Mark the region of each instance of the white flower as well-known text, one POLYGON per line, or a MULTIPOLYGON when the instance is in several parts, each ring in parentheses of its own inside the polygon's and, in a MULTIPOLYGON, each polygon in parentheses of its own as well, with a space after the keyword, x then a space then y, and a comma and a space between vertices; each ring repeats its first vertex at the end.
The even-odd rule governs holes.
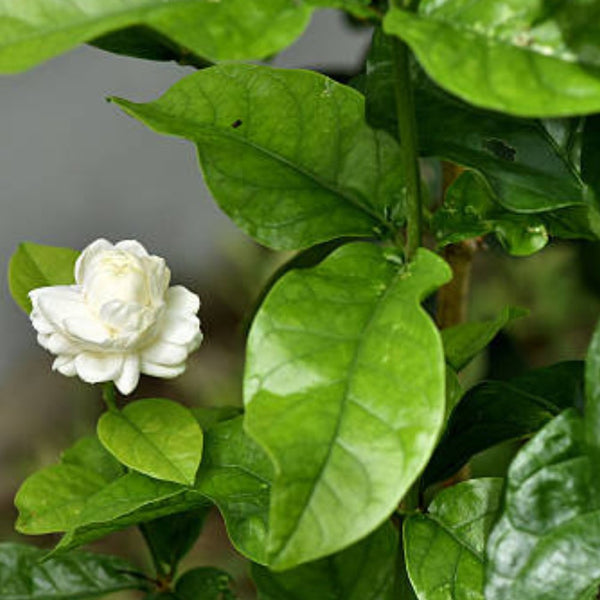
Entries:
POLYGON ((170 272, 162 258, 149 254, 138 241, 122 241, 114 245, 101 238, 84 249, 75 264, 75 285, 43 287, 29 292, 32 303, 31 321, 38 333, 38 342, 57 357, 52 366, 67 377, 77 375, 87 383, 114 381, 121 394, 129 394, 135 389, 141 373, 166 378, 174 377, 184 372, 187 355, 200 345, 202 338, 199 320, 196 315, 200 305, 199 297, 182 286, 169 287, 170 272))

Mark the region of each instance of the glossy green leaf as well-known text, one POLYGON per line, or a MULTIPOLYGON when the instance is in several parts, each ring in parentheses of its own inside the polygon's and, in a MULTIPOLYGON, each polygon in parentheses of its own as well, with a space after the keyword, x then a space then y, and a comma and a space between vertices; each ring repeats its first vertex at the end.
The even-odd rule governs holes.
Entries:
POLYGON ((134 576, 135 568, 124 560, 116 557, 84 552, 71 553, 41 562, 47 552, 37 548, 17 543, 2 543, 0 547, 0 597, 4 600, 82 600, 103 597, 116 591, 132 589, 144 589, 147 585, 142 578, 134 576))
POLYGON ((169 515, 141 524, 140 527, 151 552, 154 563, 165 573, 174 574, 181 559, 189 552, 199 536, 207 516, 212 507, 208 505, 193 510, 169 515))
MULTIPOLYGON (((476 108, 446 93, 433 83, 418 65, 414 64, 412 70, 420 155, 436 156, 479 171, 489 184, 495 200, 509 211, 531 213, 545 212, 543 223, 552 234, 562 237, 596 237, 599 230, 592 218, 597 212, 581 179, 578 158, 571 151, 576 131, 569 120, 542 121, 518 118, 476 108)), ((391 39, 376 29, 367 61, 366 75, 360 87, 366 95, 367 120, 372 126, 385 129, 393 135, 398 135, 394 95, 395 72, 393 68, 391 39)))
POLYGON ((398 532, 390 522, 386 522, 383 526, 364 539, 339 553, 284 572, 274 572, 254 564, 251 573, 257 587, 259 600, 395 600, 394 586, 395 572, 397 564, 398 532))
POLYGON ((370 0, 305 0, 307 4, 317 7, 328 8, 337 8, 343 10, 356 17, 368 19, 377 19, 381 16, 379 11, 373 6, 373 2, 370 0))
POLYGON ((204 407, 194 407, 190 409, 191 412, 203 431, 205 431, 212 428, 221 422, 233 419, 242 414, 243 410, 241 406, 225 405, 226 406, 204 407))
POLYGON ((472 456, 503 441, 522 438, 534 434, 550 420, 566 408, 583 406, 583 363, 576 361, 570 361, 531 371, 508 381, 489 381, 481 383, 468 391, 451 414, 446 430, 426 469, 424 476, 424 486, 446 479, 461 468, 472 456))
POLYGON ((97 431, 98 437, 104 446, 123 464, 137 471, 155 478, 189 485, 193 485, 202 454, 203 436, 202 431, 192 413, 185 407, 175 402, 164 399, 154 398, 135 401, 124 407, 122 411, 112 410, 103 414, 98 422, 97 431))
POLYGON ((585 366, 585 394, 586 398, 585 409, 586 436, 591 452, 597 459, 600 458, 600 322, 596 328, 589 346, 585 366))
POLYGON ((442 246, 494 233, 508 253, 517 256, 527 256, 544 248, 548 242, 549 236, 542 219, 536 215, 512 213, 504 209, 494 201, 494 196, 483 178, 474 172, 468 171, 460 176, 447 191, 443 205, 433 216, 431 226, 438 243, 442 246))
POLYGON ((66 285, 74 283, 74 267, 79 253, 73 249, 41 245, 28 242, 20 243, 10 260, 8 270, 8 283, 11 294, 16 303, 28 314, 32 308, 28 294, 31 290, 41 287, 57 285, 66 285))
POLYGON ((506 307, 494 320, 478 322, 470 322, 447 328, 442 331, 442 337, 447 363, 456 370, 462 369, 480 352, 490 343, 503 328, 513 320, 528 315, 528 310, 514 307, 506 307))
POLYGON ((582 135, 581 144, 581 167, 583 179, 591 186, 595 193, 597 198, 600 198, 600 172, 598 168, 600 161, 600 115, 591 115, 585 119, 582 135))
POLYGON ((419 600, 484 600, 484 581, 485 547, 491 529, 499 512, 503 483, 501 479, 490 478, 467 481, 442 491, 430 505, 427 514, 415 514, 407 517, 404 523, 405 554, 408 572, 419 600))
POLYGON ((390 10, 384 21, 385 30, 402 38, 409 44, 428 73, 437 83, 470 103, 503 112, 526 116, 555 116, 590 113, 600 111, 600 4, 594 0, 574 0, 542 3, 538 0, 507 0, 500 5, 486 0, 422 0, 417 14, 397 9, 390 10))
POLYGON ((10 73, 24 70, 50 58, 110 32, 134 26, 145 26, 170 40, 183 51, 211 60, 259 59, 272 55, 290 44, 302 33, 310 18, 311 9, 302 3, 294 0, 228 0, 224 2, 197 0, 109 0, 29 0, 25 3, 16 0, 0 0, 0 72, 10 73))
POLYGON ((274 286, 256 317, 249 336, 244 389, 247 431, 264 447, 275 462, 277 475, 272 488, 268 545, 269 564, 279 570, 338 551, 369 533, 393 511, 430 456, 444 418, 444 362, 438 330, 418 302, 450 278, 449 267, 438 257, 422 248, 409 266, 399 263, 398 257, 373 244, 357 243, 341 247, 316 267, 288 273, 274 286))
POLYGON ((273 468, 270 460, 264 452, 243 430, 243 418, 239 417, 219 424, 207 433, 204 457, 198 475, 196 489, 216 504, 223 515, 231 542, 243 554, 254 561, 263 564, 267 562, 266 550, 270 491, 273 474, 273 468))
POLYGON ((600 493, 597 467, 587 454, 583 422, 575 410, 569 410, 548 423, 517 455, 509 470, 504 511, 499 521, 492 531, 487 548, 488 562, 485 593, 486 600, 594 600, 600 583, 600 493))
POLYGON ((178 600, 235 600, 236 597, 231 590, 232 577, 223 571, 210 567, 199 567, 191 570, 182 575, 176 583, 175 592, 178 600))
POLYGON ((346 236, 373 237, 403 221, 403 189, 398 145, 387 133, 369 128, 364 120, 364 99, 356 91, 314 72, 283 70, 253 65, 233 64, 206 69, 183 79, 156 102, 138 104, 121 99, 112 99, 124 110, 158 132, 180 136, 195 141, 206 181, 217 203, 243 230, 263 244, 280 249, 299 249, 334 238, 346 236))

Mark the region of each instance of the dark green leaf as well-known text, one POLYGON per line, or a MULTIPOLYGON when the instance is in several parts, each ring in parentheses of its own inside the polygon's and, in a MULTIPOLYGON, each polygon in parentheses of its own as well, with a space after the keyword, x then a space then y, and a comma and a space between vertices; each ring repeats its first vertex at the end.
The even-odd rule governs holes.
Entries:
POLYGON ((573 409, 562 414, 549 423, 518 453, 509 470, 504 511, 499 521, 492 531, 487 548, 488 560, 485 594, 486 600, 592 600, 596 598, 600 576, 600 495, 597 467, 587 454, 583 421, 573 409))
POLYGON ((231 590, 232 577, 221 570, 209 567, 199 567, 191 570, 187 572, 177 581, 175 590, 178 600, 235 600, 235 596, 231 590))
POLYGON ((191 412, 203 431, 206 431, 212 428, 220 422, 230 420, 238 416, 242 413, 242 408, 238 406, 227 406, 209 407, 195 407, 190 409, 191 412))
POLYGON ((193 414, 185 407, 177 403, 166 399, 153 398, 134 401, 124 407, 122 411, 112 410, 103 414, 98 422, 97 431, 98 437, 104 446, 123 464, 137 471, 155 478, 189 485, 193 485, 202 454, 203 434, 193 414))
POLYGON ((502 479, 476 479, 458 484, 441 492, 433 501, 426 514, 415 514, 406 518, 404 526, 405 552, 408 571, 419 600, 484 600, 484 571, 485 545, 500 508, 502 479))
POLYGON ((256 317, 249 337, 245 378, 246 428, 274 459, 277 475, 272 489, 268 544, 269 564, 280 570, 338 551, 369 533, 393 511, 428 459, 444 419, 444 364, 439 332, 418 302, 449 278, 449 267, 438 257, 422 248, 411 265, 399 264, 398 257, 372 244, 357 243, 341 247, 316 267, 287 273, 273 288, 256 317))
POLYGON ((506 307, 495 320, 479 322, 469 322, 444 329, 441 333, 447 362, 456 370, 462 369, 481 351, 488 345, 505 326, 513 320, 528 315, 528 310, 513 307, 506 307))
POLYGON ((255 562, 266 563, 266 551, 270 487, 273 476, 273 468, 269 459, 257 444, 244 433, 242 416, 222 423, 208 431, 206 436, 204 457, 198 475, 196 489, 216 504, 223 515, 231 541, 240 552, 255 562))
POLYGON ((206 69, 183 79, 156 102, 138 104, 120 99, 114 99, 125 111, 159 132, 188 138, 196 143, 206 181, 219 205, 242 229, 262 243, 278 249, 298 249, 338 237, 349 236, 371 237, 401 223, 403 216, 403 192, 398 145, 387 133, 370 129, 364 120, 364 100, 356 91, 314 72, 282 70, 262 66, 233 64, 206 69))
POLYGON ((164 573, 174 574, 180 561, 190 550, 199 536, 211 506, 207 506, 176 514, 171 514, 140 525, 152 554, 153 559, 164 573))
POLYGON ((29 314, 32 308, 28 294, 31 290, 41 287, 57 285, 66 285, 74 283, 74 267, 79 253, 73 249, 41 245, 28 242, 20 243, 10 260, 8 271, 8 282, 10 291, 15 302, 29 314))
POLYGON ((494 201, 492 192, 483 178, 474 172, 468 171, 460 176, 447 191, 443 206, 434 214, 431 226, 438 242, 441 246, 494 233, 504 248, 511 254, 517 256, 527 256, 544 248, 548 242, 548 233, 542 219, 535 215, 512 213, 504 209, 494 201))
POLYGON ((499 4, 483 0, 422 0, 417 14, 397 9, 389 11, 384 21, 385 30, 402 38, 409 44, 428 73, 438 84, 473 104, 500 111, 525 116, 555 116, 590 113, 600 111, 600 5, 597 1, 578 0, 543 2, 532 0, 499 4))
POLYGON ((307 4, 317 7, 330 8, 337 8, 345 11, 359 18, 371 18, 376 19, 380 17, 379 11, 373 6, 373 2, 370 0, 306 0, 307 4))
POLYGON ((71 553, 42 562, 46 551, 22 544, 4 543, 0 545, 0 597, 4 600, 81 600, 102 597, 117 591, 131 589, 144 589, 144 580, 134 575, 135 568, 120 558, 84 552, 71 553))
POLYGON ((214 61, 219 60, 258 59, 272 55, 293 42, 303 31, 310 19, 311 9, 304 4, 293 0, 228 0, 224 2, 207 2, 195 0, 130 0, 125 4, 120 0, 63 0, 50 4, 45 0, 28 0, 26 4, 9 0, 0 0, 0 72, 15 72, 24 70, 87 41, 94 40, 111 32, 136 26, 143 26, 172 41, 180 54, 191 54, 214 61))
POLYGON ((586 394, 585 413, 586 433, 589 446, 594 457, 600 458, 600 322, 596 328, 589 346, 585 366, 585 390, 586 394))
POLYGON ((285 572, 274 572, 254 564, 252 569, 253 578, 258 589, 258 600, 394 600, 394 581, 397 562, 398 534, 391 522, 387 522, 368 537, 339 553, 285 572))
POLYGON ((473 455, 504 441, 532 435, 556 415, 566 408, 582 405, 583 391, 583 363, 574 361, 561 363, 548 367, 534 370, 508 381, 490 381, 479 384, 467 392, 451 414, 445 433, 424 474, 424 486, 446 479, 460 469, 473 455))
POLYGON ((593 115, 585 119, 582 138, 581 161, 582 178, 594 189, 597 198, 600 198, 600 170, 597 168, 600 163, 600 115, 593 115))

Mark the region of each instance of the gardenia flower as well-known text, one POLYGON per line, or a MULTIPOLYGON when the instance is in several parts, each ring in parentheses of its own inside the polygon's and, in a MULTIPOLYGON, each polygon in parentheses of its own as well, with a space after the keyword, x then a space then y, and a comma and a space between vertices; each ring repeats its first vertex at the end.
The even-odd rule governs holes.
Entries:
POLYGON ((100 238, 83 250, 75 265, 75 284, 44 287, 33 290, 29 294, 33 307, 30 318, 38 334, 38 342, 57 357, 52 366, 65 376, 77 376, 89 383, 114 381, 121 394, 129 394, 135 389, 141 373, 170 379, 184 372, 186 357, 201 344, 200 320, 196 317, 200 304, 199 297, 182 286, 169 287, 170 272, 162 258, 149 254, 139 242, 128 240, 114 244, 100 238))

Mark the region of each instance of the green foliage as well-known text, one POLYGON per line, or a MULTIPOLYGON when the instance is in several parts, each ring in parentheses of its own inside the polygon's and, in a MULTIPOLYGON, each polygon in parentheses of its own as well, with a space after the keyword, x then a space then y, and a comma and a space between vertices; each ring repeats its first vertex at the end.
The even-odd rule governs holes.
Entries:
POLYGON ((442 207, 434 214, 431 226, 438 243, 442 246, 494 233, 507 252, 516 256, 527 256, 544 248, 548 242, 548 234, 542 219, 535 216, 508 212, 495 202, 492 192, 483 179, 474 172, 468 171, 456 180, 448 190, 442 207))
POLYGON ((471 600, 483 600, 485 553, 486 542, 499 510, 503 483, 501 479, 475 479, 455 485, 441 492, 430 505, 427 514, 417 514, 407 517, 404 524, 405 550, 408 573, 419 600, 449 600, 467 598, 471 600))
POLYGON ((206 182, 219 206, 245 231, 261 243, 277 249, 297 249, 342 236, 373 237, 402 223, 404 208, 402 202, 403 188, 397 143, 386 133, 369 128, 365 122, 363 98, 354 90, 316 73, 239 64, 214 67, 184 78, 156 102, 137 104, 121 99, 112 99, 124 110, 158 132, 184 137, 196 143, 206 182))
POLYGON ((489 565, 487 571, 486 600, 537 600, 541 598, 549 600, 594 600, 600 583, 600 565, 598 561, 600 533, 600 498, 596 465, 588 456, 582 420, 573 409, 558 416, 541 430, 518 454, 509 470, 504 512, 491 535, 488 546, 489 565))
POLYGON ((31 290, 41 287, 56 285, 66 285, 74 283, 74 266, 79 253, 72 249, 55 247, 36 244, 29 242, 25 242, 20 244, 16 251, 11 257, 8 270, 8 283, 11 294, 16 303, 27 313, 31 312, 32 306, 28 294, 31 290))
POLYGON ((291 43, 302 33, 310 18, 310 8, 294 0, 228 0, 224 2, 207 2, 195 0, 129 0, 125 3, 121 0, 51 0, 29 0, 26 4, 12 0, 0 0, 0 72, 9 73, 24 70, 76 46, 114 31, 135 26, 144 26, 169 40, 177 55, 185 59, 189 54, 212 60, 260 59, 275 53, 291 43))
POLYGON ((447 362, 454 370, 461 370, 494 339, 499 332, 513 320, 527 315, 528 311, 514 307, 507 307, 494 320, 478 322, 469 322, 444 329, 441 333, 447 362))
POLYGON ((357 243, 339 248, 317 267, 288 273, 274 286, 257 315, 249 335, 245 378, 246 428, 268 451, 275 463, 277 475, 273 485, 269 523, 268 553, 270 565, 285 569, 336 551, 364 536, 391 513, 427 461, 440 430, 444 413, 444 370, 441 340, 433 323, 418 302, 449 278, 448 268, 442 260, 425 250, 420 250, 413 264, 398 264, 397 257, 371 244, 357 243))
POLYGON ((42 562, 45 551, 21 544, 9 543, 1 543, 0 548, 0 597, 4 600, 82 600, 103 597, 116 591, 132 589, 144 589, 145 581, 135 575, 135 568, 124 560, 114 557, 85 552, 71 553, 42 562))
POLYGON ((203 600, 236 600, 230 586, 232 579, 227 573, 210 567, 202 567, 193 569, 185 573, 176 583, 175 594, 177 600, 197 600, 200 598, 203 600))
POLYGON ((503 441, 522 438, 533 434, 564 409, 574 407, 581 407, 583 403, 583 366, 581 362, 572 361, 534 370, 508 381, 487 381, 477 385, 467 392, 451 414, 444 434, 424 473, 424 486, 449 477, 459 469, 474 455, 503 441))
POLYGON ((341 552, 320 560, 306 564, 288 571, 276 572, 254 565, 252 573, 258 589, 258 600, 315 600, 321 598, 331 600, 394 600, 394 591, 395 569, 397 559, 398 533, 395 527, 388 522, 364 539, 341 552))
POLYGON ((113 410, 106 412, 99 420, 97 429, 98 437, 104 446, 122 463, 130 468, 155 478, 193 486, 202 454, 203 434, 193 414, 186 408, 172 401, 158 398, 139 400, 129 404, 121 411, 113 410))
POLYGON ((400 36, 408 43, 429 75, 443 87, 473 104, 515 115, 543 117, 590 113, 600 111, 600 58, 596 50, 599 31, 600 4, 596 1, 580 0, 540 2, 536 0, 508 0, 500 3, 487 0, 422 0, 417 14, 398 9, 391 9, 383 22, 386 32, 400 36))

